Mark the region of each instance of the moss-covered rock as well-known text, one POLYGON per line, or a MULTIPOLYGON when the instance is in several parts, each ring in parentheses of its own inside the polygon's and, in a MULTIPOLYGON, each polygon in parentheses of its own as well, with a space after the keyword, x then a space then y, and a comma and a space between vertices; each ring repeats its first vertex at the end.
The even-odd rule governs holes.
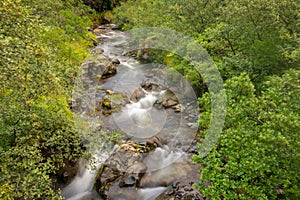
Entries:
POLYGON ((96 107, 96 111, 101 111, 102 115, 106 116, 110 115, 114 112, 119 112, 123 106, 130 102, 129 101, 127 96, 121 93, 115 92, 111 90, 107 90, 104 92, 108 95, 106 95, 101 99, 96 107))

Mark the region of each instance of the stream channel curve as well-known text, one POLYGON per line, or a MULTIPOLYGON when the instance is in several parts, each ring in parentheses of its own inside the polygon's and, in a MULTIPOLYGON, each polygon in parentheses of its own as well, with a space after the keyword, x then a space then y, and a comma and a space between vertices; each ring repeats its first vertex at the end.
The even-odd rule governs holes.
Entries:
MULTIPOLYGON (((146 33, 147 40, 141 41, 134 39, 136 32, 132 35, 113 29, 114 25, 107 25, 99 27, 102 33, 97 36, 99 43, 93 51, 93 56, 82 65, 82 72, 78 77, 74 88, 72 109, 77 119, 75 125, 88 149, 96 160, 93 167, 85 162, 80 163, 78 173, 72 181, 62 189, 62 194, 67 200, 94 199, 130 199, 147 200, 158 199, 177 184, 190 187, 199 180, 198 166, 190 162, 191 156, 197 152, 197 121, 199 117, 197 98, 190 84, 181 74, 167 66, 155 63, 142 63, 136 59, 137 55, 147 58, 147 50, 152 41, 161 45, 169 44, 173 41, 156 42, 156 38, 146 33), (121 144, 117 145, 109 140, 102 133, 110 134, 117 131, 123 133, 121 144), (131 165, 137 164, 144 166, 144 171, 136 176, 128 175, 131 165), (131 151, 131 155, 140 154, 139 159, 132 161, 124 156, 116 157, 126 147, 124 155, 131 151), (108 170, 119 171, 112 182, 107 182, 108 170), (115 167, 116 162, 126 163, 121 167, 115 167), (141 151, 141 146, 149 150, 141 151), (149 144, 155 144, 151 150, 149 144)), ((218 118, 226 117, 222 115, 218 118)))

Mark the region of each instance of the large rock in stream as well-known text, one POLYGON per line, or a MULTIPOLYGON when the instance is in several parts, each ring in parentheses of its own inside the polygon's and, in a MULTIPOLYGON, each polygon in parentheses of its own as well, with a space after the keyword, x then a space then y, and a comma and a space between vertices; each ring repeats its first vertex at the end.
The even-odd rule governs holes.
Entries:
POLYGON ((177 106, 179 102, 175 94, 175 93, 170 90, 165 90, 164 92, 159 99, 159 101, 165 108, 169 108, 177 106))
POLYGON ((146 94, 142 87, 138 87, 135 91, 134 89, 134 92, 131 94, 130 99, 132 102, 138 102, 140 99, 145 97, 146 95, 146 94))
POLYGON ((193 187, 193 184, 199 182, 199 178, 200 176, 199 171, 199 167, 197 164, 185 163, 181 163, 182 166, 178 169, 181 171, 182 175, 179 179, 173 181, 170 185, 167 190, 166 190, 157 197, 156 196, 156 200, 202 200, 204 199, 199 191, 193 187))
POLYGON ((192 184, 199 181, 199 166, 188 161, 186 156, 179 156, 183 153, 177 152, 178 153, 173 152, 173 155, 177 154, 175 162, 173 162, 165 166, 161 165, 164 161, 163 157, 169 160, 168 156, 157 156, 166 153, 166 151, 163 146, 165 141, 156 136, 144 142, 134 142, 130 140, 119 146, 114 151, 111 155, 100 168, 95 179, 94 188, 101 197, 105 199, 139 199, 141 194, 138 192, 142 189, 167 187, 165 191, 155 198, 159 200, 174 199, 202 199, 201 193, 192 187, 192 184))
POLYGON ((126 95, 119 92, 114 91, 110 90, 103 90, 105 91, 105 95, 103 95, 103 96, 96 106, 96 110, 101 112, 102 114, 102 115, 106 116, 110 115, 114 112, 119 112, 123 106, 124 107, 128 102, 129 104, 129 100, 127 96, 126 95))
POLYGON ((191 184, 187 185, 179 183, 175 183, 168 189, 162 193, 157 197, 156 196, 156 200, 204 200, 204 199, 200 192, 194 188, 193 187, 191 184))
POLYGON ((142 142, 140 143, 129 140, 123 144, 119 145, 114 151, 111 155, 100 168, 95 179, 94 187, 101 197, 105 199, 111 198, 112 191, 117 188, 132 187, 136 188, 139 187, 141 180, 147 170, 147 166, 143 162, 144 156, 154 148, 160 145, 163 141, 157 137, 153 137, 155 138, 151 138, 146 142, 142 142))
POLYGON ((161 85, 154 80, 149 79, 145 79, 137 89, 131 94, 130 99, 133 102, 137 102, 141 99, 145 97, 148 92, 160 92, 160 94, 155 104, 160 106, 159 107, 167 108, 171 108, 175 110, 175 112, 180 112, 181 110, 181 104, 179 104, 179 100, 174 92, 168 89, 164 89, 161 85))
POLYGON ((117 67, 119 63, 115 60, 103 55, 99 55, 97 54, 89 58, 82 64, 83 76, 83 82, 89 84, 94 83, 98 83, 99 80, 108 78, 116 74, 117 72, 117 67))

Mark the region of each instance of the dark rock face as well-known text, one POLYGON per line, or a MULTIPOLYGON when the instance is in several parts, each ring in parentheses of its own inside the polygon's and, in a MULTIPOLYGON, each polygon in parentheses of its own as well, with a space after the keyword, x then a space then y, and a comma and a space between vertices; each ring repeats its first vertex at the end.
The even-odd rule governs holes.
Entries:
MULTIPOLYGON (((100 56, 96 56, 87 60, 86 62, 82 64, 83 74, 83 81, 87 83, 95 83, 102 79, 108 78, 116 74, 117 72, 117 64, 115 60, 114 62, 109 58, 105 56, 101 55, 100 56)), ((97 51, 103 51, 100 49, 98 50, 94 50, 97 51)))
POLYGON ((110 61, 102 63, 97 63, 94 65, 95 67, 100 69, 101 72, 99 73, 102 73, 102 77, 100 78, 107 78, 112 76, 116 74, 117 72, 116 66, 110 61))
POLYGON ((63 183, 65 184, 70 182, 76 175, 78 171, 78 163, 74 164, 67 162, 63 167, 59 169, 58 173, 57 173, 59 181, 58 179, 58 181, 63 183))
POLYGON ((182 176, 171 184, 170 183, 171 187, 165 191, 156 198, 156 200, 172 200, 170 199, 177 200, 183 200, 181 199, 188 200, 202 200, 204 199, 199 191, 191 186, 195 183, 198 183, 200 174, 199 173, 199 166, 196 164, 186 164, 188 165, 178 167, 180 171, 186 170, 185 175, 182 171, 182 176))
POLYGON ((170 90, 166 90, 160 99, 161 104, 166 108, 175 107, 179 102, 175 94, 170 90))
POLYGON ((139 143, 131 141, 130 140, 119 146, 105 162, 100 168, 96 177, 94 187, 99 195, 104 199, 137 199, 138 197, 135 188, 145 188, 161 186, 170 186, 167 190, 158 196, 156 199, 160 200, 179 199, 199 199, 199 200, 203 199, 199 191, 192 187, 193 183, 198 182, 199 174, 198 170, 199 166, 195 164, 192 164, 187 161, 181 162, 183 161, 176 162, 160 170, 148 171, 145 160, 147 159, 147 153, 151 154, 154 149, 163 145, 165 141, 156 136, 149 139, 143 143, 139 143))
POLYGON ((160 85, 154 81, 151 81, 150 79, 146 79, 141 83, 141 87, 145 89, 147 91, 157 91, 161 89, 160 85))
POLYGON ((110 10, 116 6, 121 1, 119 0, 112 0, 114 1, 108 0, 84 0, 83 3, 89 6, 94 9, 98 12, 102 12, 106 10, 110 10))
POLYGON ((198 190, 195 189, 190 185, 177 184, 179 183, 172 185, 172 187, 161 194, 155 199, 158 200, 201 200, 205 199, 203 197, 198 190))
POLYGON ((113 64, 120 64, 120 60, 116 59, 118 58, 114 58, 111 60, 113 64))
POLYGON ((140 87, 138 88, 134 91, 130 97, 130 100, 133 102, 137 102, 142 98, 144 98, 146 94, 145 94, 144 90, 140 87))
POLYGON ((58 170, 56 174, 50 174, 50 176, 52 179, 52 187, 55 189, 57 189, 63 185, 69 184, 73 179, 76 175, 82 175, 83 172, 80 166, 87 161, 83 160, 78 160, 77 162, 73 162, 66 160, 65 161, 63 167, 62 167, 58 170))
MULTIPOLYGON (((145 174, 147 170, 147 166, 143 163, 144 155, 148 152, 154 149, 147 144, 147 142, 143 144, 131 141, 127 141, 126 143, 120 145, 111 155, 100 168, 95 179, 94 187, 99 194, 102 198, 107 199, 114 189, 118 188, 133 187, 139 187, 142 179, 145 174)), ((153 146, 157 146, 159 145, 154 143, 162 140, 157 138, 149 143, 153 143, 153 146)))
POLYGON ((119 185, 121 186, 119 187, 131 187, 133 186, 138 187, 140 183, 142 177, 143 177, 147 170, 147 166, 144 163, 140 162, 135 162, 133 165, 128 168, 128 170, 123 177, 122 177, 119 185))
POLYGON ((135 185, 139 185, 140 177, 142 177, 146 170, 146 166, 142 162, 142 154, 137 153, 134 142, 129 144, 125 144, 120 146, 103 165, 100 169, 96 178, 95 186, 96 190, 103 198, 107 199, 111 184, 112 185, 117 184, 121 187, 126 187, 135 185))

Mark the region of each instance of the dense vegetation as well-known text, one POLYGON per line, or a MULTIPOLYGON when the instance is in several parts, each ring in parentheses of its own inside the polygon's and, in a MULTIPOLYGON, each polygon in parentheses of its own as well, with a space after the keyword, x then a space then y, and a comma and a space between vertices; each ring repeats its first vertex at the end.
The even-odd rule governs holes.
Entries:
MULTIPOLYGON (((227 97, 227 115, 225 125, 217 146, 203 159, 199 154, 193 160, 202 164, 200 182, 195 185, 208 199, 299 199, 300 134, 300 104, 299 100, 300 88, 300 46, 299 31, 300 5, 297 0, 197 0, 129 0, 125 1, 91 0, 1 0, 0 5, 0 187, 0 199, 59 199, 59 191, 55 190, 54 175, 67 163, 74 163, 83 153, 80 139, 73 125, 73 115, 67 102, 71 95, 72 84, 80 65, 93 45, 94 37, 87 29, 100 20, 92 7, 98 11, 109 9, 122 2, 114 11, 114 21, 125 30, 140 27, 166 27, 183 33, 190 36, 207 50, 214 60, 224 80, 227 97)), ((200 76, 189 63, 187 57, 180 57, 169 52, 152 50, 150 54, 149 60, 163 63, 177 70, 189 79, 198 93, 201 112, 199 123, 201 137, 205 138, 210 119, 210 97, 200 76)))
POLYGON ((0 185, 0 199, 43 199, 60 198, 54 190, 51 177, 67 162, 75 162, 82 154, 81 142, 72 125, 72 114, 66 99, 70 98, 72 82, 81 63, 88 54, 91 46, 93 37, 88 31, 88 26, 92 25, 89 17, 94 12, 78 1, 74 0, 55 1, 49 0, 37 1, 3 0, 0 4, 0 47, 0 97, 0 166, 1 170, 0 185))
MULTIPOLYGON (((205 196, 215 199, 222 197, 230 199, 299 199, 299 167, 300 162, 299 147, 299 137, 300 127, 299 118, 300 108, 299 104, 300 82, 300 74, 299 70, 289 70, 281 77, 271 77, 264 84, 264 89, 261 91, 261 95, 255 95, 255 90, 252 82, 247 74, 243 73, 239 76, 227 80, 225 86, 228 99, 226 123, 218 145, 204 160, 200 157, 195 157, 195 161, 202 163, 206 167, 201 170, 201 181, 197 186, 205 196)), ((207 128, 209 124, 210 109, 209 105, 210 99, 207 93, 199 100, 204 107, 199 123, 202 128, 207 128)))
POLYGON ((129 1, 122 6, 115 10, 116 16, 115 15, 116 22, 123 24, 124 30, 140 27, 164 27, 184 33, 192 37, 204 47, 214 59, 222 73, 223 77, 226 79, 245 71, 249 74, 255 83, 261 82, 266 76, 275 74, 279 75, 287 69, 297 67, 299 62, 299 40, 298 36, 299 32, 299 3, 293 0, 279 1, 274 0, 228 1, 219 1, 215 0, 207 1, 202 0, 198 1, 174 0, 166 1, 160 0, 140 1, 129 1))
MULTIPOLYGON (((227 97, 227 115, 224 128, 218 143, 214 149, 204 158, 200 155, 194 157, 194 161, 202 163, 200 182, 195 186, 209 199, 299 199, 300 183, 299 179, 300 151, 299 135, 300 131, 300 103, 299 99, 300 85, 300 61, 299 16, 300 3, 295 0, 226 0, 222 1, 214 0, 209 1, 203 0, 196 1, 178 0, 131 0, 114 10, 116 22, 125 30, 142 27, 163 27, 173 29, 190 36, 207 50, 214 60, 224 80, 227 97)), ((188 57, 181 58, 167 52, 151 50, 150 60, 163 63, 180 71, 193 85, 200 93, 199 101, 201 109, 201 115, 199 122, 201 136, 205 138, 210 119, 210 98, 209 93, 204 93, 200 77, 187 62, 188 57)))

